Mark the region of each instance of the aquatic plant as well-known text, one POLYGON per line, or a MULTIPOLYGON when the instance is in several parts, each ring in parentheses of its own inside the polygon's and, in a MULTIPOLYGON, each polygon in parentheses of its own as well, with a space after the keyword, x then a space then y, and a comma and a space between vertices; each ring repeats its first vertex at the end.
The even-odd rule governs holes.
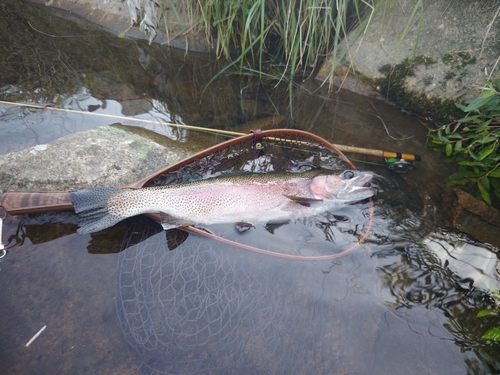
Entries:
POLYGON ((476 194, 478 198, 491 205, 495 196, 500 200, 500 156, 498 149, 500 138, 500 80, 485 83, 481 93, 477 98, 466 101, 465 104, 455 104, 459 109, 466 113, 465 117, 434 130, 429 133, 430 145, 439 152, 445 153, 448 162, 454 162, 458 164, 458 171, 449 177, 449 186, 458 185, 476 194))

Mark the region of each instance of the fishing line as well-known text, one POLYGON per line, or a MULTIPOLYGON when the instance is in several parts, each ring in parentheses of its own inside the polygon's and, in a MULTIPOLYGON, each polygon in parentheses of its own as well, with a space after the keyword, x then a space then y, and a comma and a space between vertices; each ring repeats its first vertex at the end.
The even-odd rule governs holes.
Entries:
POLYGON ((105 117, 115 119, 140 122, 147 123, 163 125, 192 130, 201 131, 224 134, 234 136, 238 136, 245 135, 242 133, 208 128, 174 123, 155 120, 142 119, 138 119, 133 117, 122 116, 102 113, 90 112, 78 110, 68 109, 53 107, 46 105, 38 105, 34 104, 22 103, 9 102, 0 100, 0 104, 12 105, 22 107, 32 108, 39 109, 43 109, 62 112, 79 114, 84 115, 91 115, 101 117, 105 117))
MULTIPOLYGON (((4 101, 0 100, 0 104, 39 109, 43 109, 85 115, 90 115, 128 121, 133 121, 158 125, 169 126, 178 128, 211 133, 228 136, 236 137, 246 135, 245 133, 223 130, 190 125, 180 124, 156 120, 140 119, 132 117, 123 116, 69 109, 59 108, 46 105, 40 105, 25 103, 20 103, 4 101)), ((421 161, 421 157, 413 154, 379 150, 349 146, 334 144, 337 148, 343 152, 375 156, 387 159, 391 158, 396 160, 417 161, 421 161)))

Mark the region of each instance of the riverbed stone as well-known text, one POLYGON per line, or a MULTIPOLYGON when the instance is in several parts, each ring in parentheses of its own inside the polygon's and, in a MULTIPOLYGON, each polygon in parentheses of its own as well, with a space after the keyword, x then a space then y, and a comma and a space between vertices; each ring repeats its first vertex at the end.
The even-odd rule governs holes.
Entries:
POLYGON ((458 230, 483 243, 488 243, 500 249, 500 212, 494 208, 479 200, 465 192, 440 183, 427 183, 423 188, 418 190, 421 198, 424 204, 422 219, 423 226, 435 227, 435 225, 445 228, 458 230))
POLYGON ((153 137, 147 137, 148 130, 142 129, 140 135, 131 128, 117 124, 113 124, 66 136, 47 144, 38 145, 21 151, 0 156, 0 195, 9 190, 29 190, 64 191, 72 189, 103 185, 110 186, 122 186, 140 179, 185 157, 195 151, 185 144, 171 140, 167 136, 158 141, 158 134, 153 137))

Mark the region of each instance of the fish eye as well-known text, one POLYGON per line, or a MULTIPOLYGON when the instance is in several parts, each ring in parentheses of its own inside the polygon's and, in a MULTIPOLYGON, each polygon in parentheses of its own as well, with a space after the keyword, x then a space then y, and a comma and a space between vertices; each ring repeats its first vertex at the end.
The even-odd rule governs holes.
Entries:
POLYGON ((351 170, 347 170, 345 171, 344 171, 343 175, 343 179, 353 179, 351 178, 355 177, 355 172, 351 170))

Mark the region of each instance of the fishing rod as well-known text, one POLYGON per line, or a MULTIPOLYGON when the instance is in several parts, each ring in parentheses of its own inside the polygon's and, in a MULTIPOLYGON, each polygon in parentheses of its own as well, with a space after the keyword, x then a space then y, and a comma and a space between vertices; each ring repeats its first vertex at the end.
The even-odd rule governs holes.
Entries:
MULTIPOLYGON (((31 108, 65 112, 103 117, 114 119, 140 122, 173 127, 183 129, 206 132, 228 136, 237 137, 245 135, 245 133, 216 129, 190 125, 167 122, 157 120, 139 119, 132 117, 76 110, 54 107, 46 105, 40 105, 25 103, 20 103, 4 101, 0 100, 0 104, 10 105, 31 108)), ((414 168, 413 161, 422 161, 419 155, 389 151, 334 144, 333 145, 343 152, 374 156, 384 158, 388 165, 388 168, 399 173, 405 173, 414 168)))

